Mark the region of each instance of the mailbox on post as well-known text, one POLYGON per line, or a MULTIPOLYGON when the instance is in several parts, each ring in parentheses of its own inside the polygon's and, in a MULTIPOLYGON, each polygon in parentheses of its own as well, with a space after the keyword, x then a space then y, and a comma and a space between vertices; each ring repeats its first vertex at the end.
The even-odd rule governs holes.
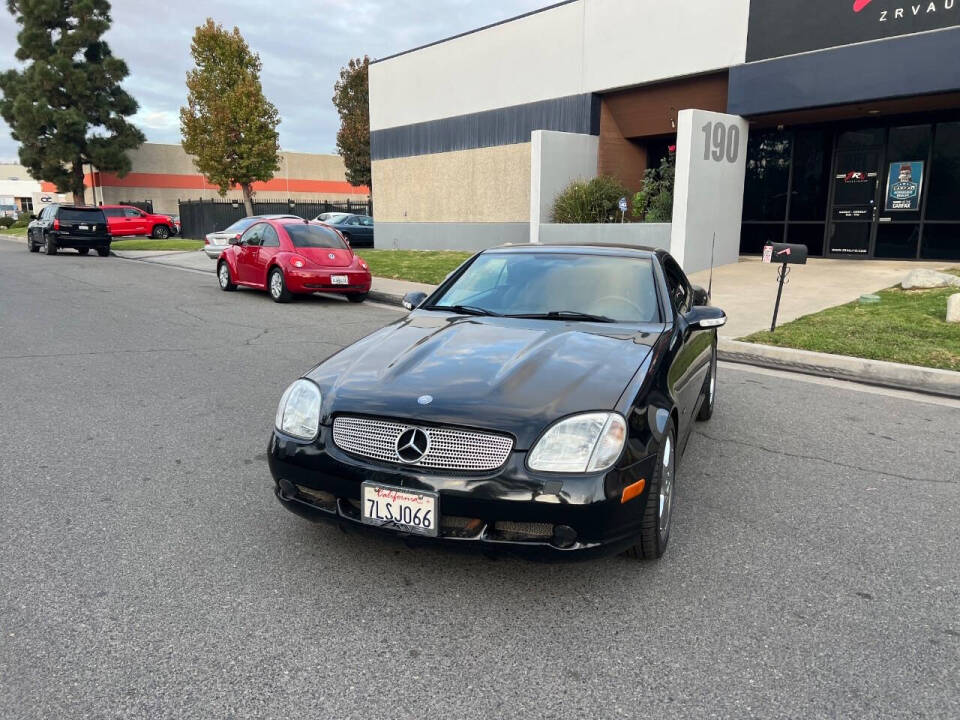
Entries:
POLYGON ((784 284, 790 271, 788 264, 806 264, 807 260, 808 250, 806 246, 801 244, 779 243, 769 243, 764 246, 763 251, 762 261, 766 263, 775 263, 780 264, 778 271, 778 291, 771 326, 771 332, 774 332, 784 284))

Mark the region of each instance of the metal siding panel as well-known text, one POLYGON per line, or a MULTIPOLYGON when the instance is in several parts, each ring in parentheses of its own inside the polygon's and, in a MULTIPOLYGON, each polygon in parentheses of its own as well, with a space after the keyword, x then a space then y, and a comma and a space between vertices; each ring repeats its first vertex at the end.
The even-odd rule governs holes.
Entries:
POLYGON ((595 135, 599 135, 599 99, 591 93, 514 106, 375 131, 371 133, 371 155, 373 160, 379 160, 529 142, 531 131, 541 129, 595 135))
POLYGON ((954 61, 960 42, 960 28, 944 30, 849 46, 735 67, 730 70, 728 112, 741 115, 757 115, 766 113, 960 90, 960 74, 954 61))

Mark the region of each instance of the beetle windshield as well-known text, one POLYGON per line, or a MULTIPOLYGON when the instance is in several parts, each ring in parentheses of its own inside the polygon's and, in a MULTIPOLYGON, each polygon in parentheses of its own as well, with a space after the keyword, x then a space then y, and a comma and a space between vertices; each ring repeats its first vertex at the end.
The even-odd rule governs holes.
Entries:
POLYGON ((599 320, 609 322, 660 322, 660 313, 651 258, 564 252, 491 252, 478 256, 456 281, 439 298, 423 309, 466 307, 492 314, 530 316, 556 320, 599 320))

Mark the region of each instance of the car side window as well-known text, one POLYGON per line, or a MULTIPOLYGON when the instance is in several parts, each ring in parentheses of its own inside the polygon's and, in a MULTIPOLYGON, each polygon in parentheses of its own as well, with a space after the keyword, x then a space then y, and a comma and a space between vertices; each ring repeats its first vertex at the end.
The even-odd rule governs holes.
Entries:
POLYGON ((663 267, 670 297, 676 311, 682 314, 689 310, 692 297, 692 292, 686 279, 682 271, 676 263, 676 262, 669 258, 665 258, 663 262, 663 267))
POLYGON ((364 217, 360 218, 359 223, 363 226, 373 226, 373 222, 372 218, 367 217, 364 217))
POLYGON ((261 235, 264 225, 262 224, 257 224, 249 228, 241 237, 241 243, 248 246, 259 246, 261 241, 261 235))
POLYGON ((121 209, 113 208, 107 208, 103 210, 105 216, 109 218, 112 217, 118 217, 122 216, 123 212, 121 209))
POLYGON ((133 208, 125 208, 123 212, 124 212, 124 216, 134 218, 140 217, 141 213, 137 210, 133 208))
POLYGON ((261 247, 279 247, 279 238, 275 229, 269 225, 263 226, 261 247))
POLYGON ((352 217, 347 220, 345 224, 354 226, 359 224, 359 218, 355 217, 352 217))

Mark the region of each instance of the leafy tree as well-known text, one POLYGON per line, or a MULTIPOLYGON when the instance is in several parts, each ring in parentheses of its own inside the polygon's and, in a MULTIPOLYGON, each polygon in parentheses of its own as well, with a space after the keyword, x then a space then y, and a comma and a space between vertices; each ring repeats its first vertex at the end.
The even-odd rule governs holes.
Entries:
POLYGON ((369 57, 365 56, 361 58, 351 59, 346 67, 341 68, 339 80, 335 83, 333 101, 341 120, 341 126, 337 134, 337 147, 346 167, 346 178, 352 185, 372 187, 370 147, 368 72, 369 64, 369 57))
POLYGON ((126 63, 112 55, 108 45, 101 38, 111 24, 110 5, 107 0, 7 0, 7 8, 20 26, 16 58, 27 65, 23 70, 12 69, 0 74, 0 114, 9 126, 13 139, 20 143, 19 160, 35 179, 54 183, 59 192, 72 192, 75 202, 84 202, 84 163, 91 163, 99 169, 125 175, 131 167, 126 151, 138 147, 145 139, 142 133, 125 119, 137 112, 138 104, 119 84, 128 74, 126 63))
POLYGON ((672 222, 674 180, 675 176, 675 146, 671 146, 668 155, 661 159, 659 167, 649 168, 645 171, 641 190, 634 195, 632 214, 646 222, 672 222))
POLYGON ((626 196, 628 191, 618 180, 609 176, 599 176, 587 181, 575 181, 557 196, 554 202, 553 213, 553 221, 557 223, 605 223, 619 221, 620 217, 618 205, 620 198, 626 196))
POLYGON ((195 166, 210 182, 217 185, 221 196, 237 184, 241 189, 247 216, 252 215, 252 183, 270 180, 279 167, 278 112, 274 105, 265 98, 259 78, 261 63, 258 55, 252 52, 236 26, 231 33, 208 17, 205 24, 197 27, 190 48, 196 67, 187 74, 188 104, 180 110, 182 145, 185 151, 194 156, 195 166))

